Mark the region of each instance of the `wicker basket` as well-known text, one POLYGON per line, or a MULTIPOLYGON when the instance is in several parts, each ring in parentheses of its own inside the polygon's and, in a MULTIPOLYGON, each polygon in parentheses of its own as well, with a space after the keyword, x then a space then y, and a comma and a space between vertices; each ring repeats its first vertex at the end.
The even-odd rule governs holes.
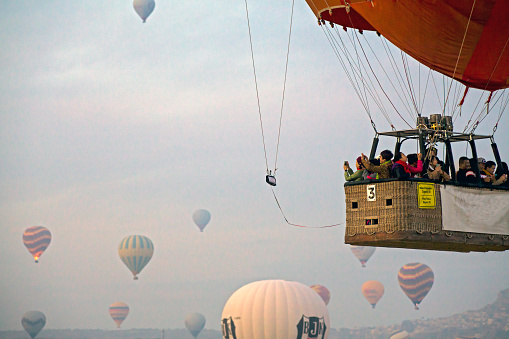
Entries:
MULTIPOLYGON (((442 212, 440 196, 440 185, 429 182, 388 180, 390 181, 376 181, 365 183, 345 184, 346 210, 346 221, 345 244, 359 245, 437 250, 466 252, 475 251, 483 252, 490 251, 503 251, 509 249, 509 236, 489 234, 443 231, 442 226, 442 212), (423 187, 430 188, 427 192, 428 205, 419 200, 419 189, 423 187), (432 201, 434 194, 434 205, 432 201)), ((471 188, 480 190, 488 188, 471 188)))

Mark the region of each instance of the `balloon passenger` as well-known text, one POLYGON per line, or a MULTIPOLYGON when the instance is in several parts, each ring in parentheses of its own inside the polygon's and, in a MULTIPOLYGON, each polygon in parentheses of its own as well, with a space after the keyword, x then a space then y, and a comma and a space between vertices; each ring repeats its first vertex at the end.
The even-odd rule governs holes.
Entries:
POLYGON ((391 178, 392 161, 391 160, 393 157, 393 153, 389 150, 385 150, 380 153, 380 165, 378 166, 373 165, 368 159, 366 155, 361 154, 361 160, 362 164, 368 171, 372 172, 377 173, 378 179, 387 179, 391 178))
POLYGON ((485 169, 483 170, 486 175, 486 177, 490 180, 484 183, 486 184, 495 185, 500 185, 506 182, 508 177, 506 173, 502 175, 497 179, 497 178, 495 174, 495 169, 496 165, 495 162, 491 161, 487 161, 485 165, 485 169))
POLYGON ((435 156, 431 156, 430 163, 429 163, 427 172, 425 176, 426 177, 432 180, 439 181, 437 182, 449 181, 451 180, 450 176, 443 170, 441 165, 438 162, 438 158, 435 156))
POLYGON ((459 162, 459 169, 456 174, 456 178, 457 182, 462 183, 475 183, 477 182, 476 175, 471 169, 470 160, 466 157, 460 157, 459 162))
POLYGON ((509 175, 509 170, 508 166, 506 162, 502 162, 501 165, 503 166, 499 166, 496 170, 495 175, 496 173, 496 178, 498 179, 505 175, 506 181, 500 186, 509 187, 509 182, 507 179, 507 178, 509 175))
POLYGON ((417 154, 413 153, 407 156, 408 168, 410 171, 410 177, 420 177, 421 174, 423 170, 422 154, 420 153, 417 154))
POLYGON ((395 154, 394 159, 394 163, 392 167, 392 177, 400 179, 406 179, 410 178, 411 174, 411 173, 408 167, 407 161, 407 157, 404 153, 400 152, 399 152, 395 154))
POLYGON ((348 161, 345 161, 344 165, 343 165, 345 180, 348 181, 357 181, 366 180, 368 175, 368 171, 363 166, 361 161, 361 157, 358 157, 356 161, 356 169, 357 169, 355 173, 353 171, 350 167, 348 161))

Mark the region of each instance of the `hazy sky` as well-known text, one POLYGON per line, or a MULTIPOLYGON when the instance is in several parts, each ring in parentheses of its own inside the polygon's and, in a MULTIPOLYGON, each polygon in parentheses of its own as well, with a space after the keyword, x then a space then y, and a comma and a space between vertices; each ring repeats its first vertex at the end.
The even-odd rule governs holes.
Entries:
MULTIPOLYGON (((205 314, 208 329, 219 329, 221 312, 229 296, 244 284, 263 279, 283 279, 328 286, 332 296, 328 307, 333 328, 389 324, 408 319, 439 317, 477 308, 494 301, 499 290, 509 287, 509 253, 465 254, 379 248, 364 269, 343 242, 344 227, 321 229, 294 228, 285 223, 265 181, 265 165, 251 61, 244 1, 156 1, 155 11, 143 25, 128 0, 105 1, 0 1, 0 14, 0 224, 2 234, 0 284, 0 330, 20 330, 22 314, 29 310, 41 310, 47 317, 46 328, 116 328, 107 311, 111 302, 122 301, 131 307, 123 328, 183 328, 185 316, 192 311, 205 314), (424 262, 435 271, 435 284, 417 312, 401 290, 396 278, 399 267, 410 262, 424 262), (135 233, 151 237, 155 247, 154 256, 135 282, 116 252, 122 238, 135 233), (22 231, 35 224, 47 227, 53 235, 52 243, 36 265, 22 243, 22 231), (374 311, 361 294, 361 284, 368 280, 378 280, 385 285, 385 294, 374 311), (202 207, 213 214, 204 234, 192 223, 191 214, 202 207)), ((296 1, 278 166, 277 194, 290 222, 321 226, 345 221, 342 163, 369 151, 374 130, 306 2, 296 1)), ((269 164, 273 168, 285 65, 291 1, 248 1, 269 164)), ((509 117, 503 115, 496 137, 503 158, 509 159, 509 117)), ((477 131, 490 134, 497 116, 489 116, 477 131)), ((382 114, 372 109, 379 129, 388 129, 382 114)), ((480 154, 493 160, 488 143, 480 146, 480 154)), ((393 113, 392 117, 398 128, 406 127, 393 113)), ((468 118, 464 115, 458 121, 464 124, 468 118)))

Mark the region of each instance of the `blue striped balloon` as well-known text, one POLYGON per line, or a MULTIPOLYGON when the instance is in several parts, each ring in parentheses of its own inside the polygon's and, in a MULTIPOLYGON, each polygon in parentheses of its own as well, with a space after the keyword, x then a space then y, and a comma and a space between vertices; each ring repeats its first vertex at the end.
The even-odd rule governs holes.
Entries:
POLYGON ((50 231, 46 228, 41 226, 34 226, 26 229, 23 235, 23 243, 34 258, 36 264, 38 260, 42 254, 48 247, 51 241, 51 235, 50 231))
POLYGON ((417 305, 421 303, 424 298, 429 292, 434 282, 434 274, 430 267, 424 264, 418 263, 410 263, 405 265, 399 270, 398 277, 399 284, 403 291, 414 304, 417 311, 419 309, 417 305))
POLYGON ((134 280, 138 280, 137 274, 139 274, 143 268, 147 265, 153 255, 154 249, 152 241, 147 237, 139 235, 131 235, 124 238, 120 243, 118 251, 120 257, 123 262, 133 274, 134 280))

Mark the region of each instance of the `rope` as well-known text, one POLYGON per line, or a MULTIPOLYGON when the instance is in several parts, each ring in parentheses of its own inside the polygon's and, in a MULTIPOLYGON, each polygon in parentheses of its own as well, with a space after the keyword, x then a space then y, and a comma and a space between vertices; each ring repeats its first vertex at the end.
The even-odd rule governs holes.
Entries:
MULTIPOLYGON (((406 56, 403 51, 401 51, 402 63, 403 63, 406 77, 408 88, 409 93, 412 100, 413 105, 418 116, 418 114, 419 114, 415 98, 414 90, 412 85, 413 83, 409 70, 408 63, 408 59, 404 56, 406 56)), ((416 118, 416 115, 411 117, 416 118)), ((410 115, 411 114, 411 110, 409 110, 410 115)))
POLYGON ((289 222, 283 211, 279 202, 273 189, 271 187, 271 190, 278 206, 284 219, 285 219, 286 223, 292 226, 304 228, 310 228, 314 229, 325 228, 330 228, 339 226, 345 224, 344 222, 342 223, 335 224, 331 225, 319 226, 309 226, 294 224, 289 222))
MULTIPOLYGON (((362 104, 371 122, 374 129, 376 130, 369 108, 364 101, 362 96, 359 92, 359 90, 354 82, 354 79, 358 80, 356 77, 352 77, 345 63, 341 57, 338 48, 339 47, 334 44, 334 40, 331 33, 324 29, 322 24, 319 24, 333 50, 336 56, 347 76, 350 82, 362 104)), ((355 70, 352 66, 352 70, 355 71, 355 70)), ((351 59, 345 58, 349 61, 351 59)), ((343 53, 347 53, 343 51, 343 53)), ((351 67, 351 62, 350 65, 351 67)))
POLYGON ((287 75, 289 57, 290 47, 291 35, 293 22, 294 4, 295 0, 292 0, 292 5, 290 25, 288 41, 285 71, 282 98, 281 105, 281 109, 280 116, 278 133, 276 151, 275 161, 274 168, 274 175, 275 175, 277 168, 277 164, 278 154, 280 139, 282 120, 285 94, 287 75))
POLYGON ((252 61, 254 77, 256 92, 257 101, 259 117, 262 137, 263 147, 267 173, 269 173, 269 169, 268 165, 266 148, 262 119, 258 88, 256 73, 254 57, 252 41, 252 37, 251 33, 249 16, 247 0, 245 0, 245 4, 247 21, 249 36, 250 45, 252 61))
MULTIPOLYGON (((509 96, 507 96, 505 102, 501 106, 499 115, 497 120, 493 129, 493 133, 492 136, 493 136, 497 129, 498 125, 499 122, 509 102, 509 96)), ((504 89, 503 93, 504 92, 501 96, 505 96, 506 91, 504 89)), ((501 100, 504 101, 504 99, 501 100)))
MULTIPOLYGON (((476 0, 474 0, 472 6, 468 21, 467 23, 462 42, 457 58, 452 78, 454 79, 457 69, 457 68, 464 44, 468 30, 471 20, 474 8, 475 8, 476 0)), ((442 113, 444 116, 446 104, 448 100, 450 90, 452 86, 452 82, 451 81, 451 85, 449 88, 446 99, 445 98, 444 110, 442 113)))
MULTIPOLYGON (((426 82, 426 87, 425 85, 423 96, 419 110, 419 112, 422 112, 424 107, 425 98, 426 98, 427 91, 429 80, 431 73, 431 69, 429 69, 428 74, 428 76, 426 82)), ((421 92, 419 90, 419 96, 421 92)), ((419 66, 420 68, 420 63, 419 66)))
MULTIPOLYGON (((380 87, 380 88, 396 112, 405 123, 411 128, 413 127, 402 117, 402 116, 397 109, 392 101, 387 94, 382 86, 371 65, 362 46, 357 36, 357 41, 359 42, 359 46, 361 49, 373 76, 377 82, 380 87)), ((349 18, 350 20, 353 27, 353 22, 352 22, 350 17, 349 18)), ((392 128, 395 129, 393 125, 391 123, 392 128)))

